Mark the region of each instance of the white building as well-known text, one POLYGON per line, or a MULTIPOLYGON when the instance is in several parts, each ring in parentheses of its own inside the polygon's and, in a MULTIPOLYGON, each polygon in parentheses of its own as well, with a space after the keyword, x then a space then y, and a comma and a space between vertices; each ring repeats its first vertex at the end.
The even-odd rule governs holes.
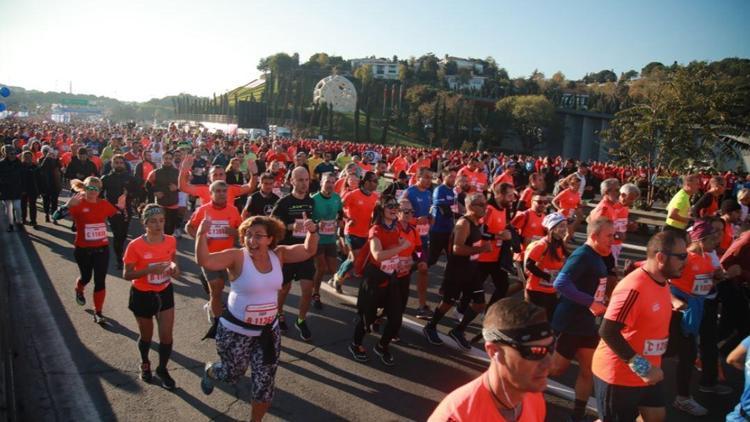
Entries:
POLYGON ((441 67, 445 66, 448 62, 453 61, 457 64, 457 69, 467 69, 471 70, 473 74, 483 74, 483 65, 477 61, 469 59, 450 56, 446 55, 445 58, 439 61, 439 64, 441 67))
POLYGON ((399 73, 398 69, 399 67, 399 63, 390 60, 370 58, 364 58, 360 59, 355 59, 349 60, 353 71, 359 67, 370 64, 372 68, 373 77, 377 79, 382 79, 397 80, 399 73))
POLYGON ((472 76, 464 85, 460 79, 461 79, 459 75, 446 75, 445 80, 449 88, 453 90, 458 89, 464 89, 469 88, 478 90, 482 88, 487 78, 482 76, 472 76))

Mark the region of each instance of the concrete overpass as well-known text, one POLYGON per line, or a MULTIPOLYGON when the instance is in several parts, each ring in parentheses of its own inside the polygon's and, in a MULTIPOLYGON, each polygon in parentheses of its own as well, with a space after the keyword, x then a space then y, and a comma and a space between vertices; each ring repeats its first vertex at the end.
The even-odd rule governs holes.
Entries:
POLYGON ((556 112, 564 121, 564 135, 561 143, 550 142, 548 146, 551 155, 559 155, 563 157, 589 161, 606 161, 610 158, 608 152, 610 146, 601 138, 600 133, 607 128, 614 115, 566 108, 557 108, 556 112))

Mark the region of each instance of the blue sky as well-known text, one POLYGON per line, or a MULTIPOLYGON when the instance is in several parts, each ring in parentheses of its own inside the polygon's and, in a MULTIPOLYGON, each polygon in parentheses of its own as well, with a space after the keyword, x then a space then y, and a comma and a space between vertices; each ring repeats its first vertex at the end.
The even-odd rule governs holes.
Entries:
POLYGON ((185 91, 203 96, 222 92, 256 79, 258 59, 279 51, 298 52, 303 61, 318 51, 353 58, 371 55, 406 58, 429 52, 482 58, 491 56, 513 76, 527 76, 536 68, 549 76, 558 70, 574 80, 589 72, 612 68, 617 73, 640 68, 650 61, 686 63, 693 60, 716 60, 728 57, 750 58, 750 0, 689 1, 533 1, 355 1, 251 0, 175 1, 44 0, 0 0, 0 82, 32 89, 66 91, 71 80, 74 92, 141 101, 185 91))

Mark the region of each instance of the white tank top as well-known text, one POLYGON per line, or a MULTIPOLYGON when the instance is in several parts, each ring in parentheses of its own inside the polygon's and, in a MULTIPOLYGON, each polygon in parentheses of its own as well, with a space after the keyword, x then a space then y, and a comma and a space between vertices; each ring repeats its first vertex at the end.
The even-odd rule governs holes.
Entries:
MULTIPOLYGON (((282 288, 283 278, 282 267, 278 257, 274 252, 268 251, 271 263, 271 271, 265 274, 258 271, 252 261, 246 248, 242 248, 243 254, 243 264, 241 274, 235 280, 230 283, 230 291, 227 304, 228 311, 236 318, 250 324, 257 325, 265 325, 274 320, 277 314, 278 292, 282 288)), ((252 337, 261 335, 261 330, 251 330, 238 326, 221 317, 220 321, 224 327, 236 333, 252 337)))

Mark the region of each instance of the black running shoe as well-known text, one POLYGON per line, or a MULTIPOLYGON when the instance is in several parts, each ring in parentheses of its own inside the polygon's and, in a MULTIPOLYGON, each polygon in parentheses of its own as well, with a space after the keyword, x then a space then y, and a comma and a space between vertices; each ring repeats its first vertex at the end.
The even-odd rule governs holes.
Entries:
POLYGON ((453 329, 449 332, 449 336, 457 343, 457 345, 461 348, 467 351, 471 350, 472 346, 466 338, 464 332, 461 330, 453 329))
POLYGON ((86 304, 86 300, 83 291, 76 290, 75 292, 76 294, 76 303, 81 306, 83 306, 86 304))
POLYGON ((140 371, 140 379, 145 382, 150 383, 152 379, 152 374, 150 366, 150 362, 144 362, 141 364, 140 371))
POLYGON ((436 327, 431 327, 430 325, 426 325, 423 329, 423 333, 430 344, 438 346, 443 345, 443 341, 441 340, 436 327))
POLYGON ((349 352, 350 352, 355 360, 359 362, 366 362, 370 359, 366 352, 359 347, 361 346, 354 345, 352 342, 348 347, 349 352))
POLYGON ((279 314, 278 317, 278 323, 281 333, 285 333, 288 331, 288 327, 285 320, 285 316, 283 314, 279 314))
POLYGON ((323 303, 322 305, 320 294, 317 293, 312 295, 312 303, 314 308, 318 310, 322 310, 323 308, 323 303))
POLYGON ((209 395, 213 392, 214 388, 214 383, 210 372, 212 368, 213 364, 210 362, 206 362, 204 369, 204 373, 201 382, 201 390, 205 395, 209 395))
POLYGON ((311 339, 312 335, 310 330, 306 323, 306 320, 301 321, 297 320, 294 325, 295 325, 295 327, 299 333, 301 338, 305 341, 309 341, 311 339))
POLYGON ((176 386, 174 379, 170 375, 165 367, 157 367, 155 372, 157 376, 161 379, 162 385, 165 389, 169 390, 173 390, 176 386))
POLYGON ((378 342, 373 348, 373 350, 380 358, 383 364, 387 366, 394 366, 395 364, 394 358, 388 349, 384 349, 378 342))

